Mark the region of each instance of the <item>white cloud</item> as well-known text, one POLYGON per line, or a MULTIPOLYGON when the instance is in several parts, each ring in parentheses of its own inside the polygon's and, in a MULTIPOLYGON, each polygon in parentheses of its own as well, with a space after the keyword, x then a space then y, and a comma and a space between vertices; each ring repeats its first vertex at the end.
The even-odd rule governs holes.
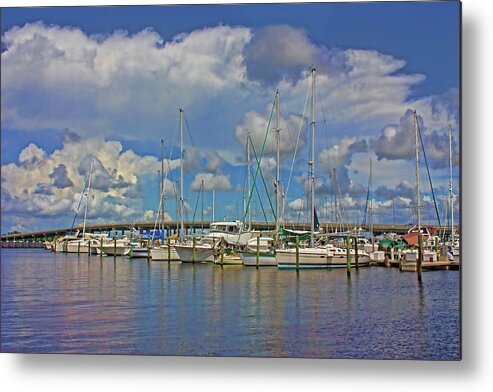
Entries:
POLYGON ((306 206, 306 202, 304 199, 298 198, 288 203, 288 206, 291 210, 296 211, 303 211, 307 208, 306 206))
POLYGON ((222 26, 206 28, 181 35, 165 43, 161 36, 149 28, 132 35, 120 30, 106 36, 88 36, 78 28, 43 24, 39 22, 13 28, 4 33, 2 39, 7 50, 2 53, 2 123, 19 129, 67 128, 74 129, 81 134, 92 135, 104 132, 122 132, 131 137, 135 137, 138 130, 140 136, 161 130, 166 118, 172 117, 178 107, 204 106, 205 99, 237 90, 245 83, 245 70, 243 64, 243 49, 251 34, 247 28, 222 26))
MULTIPOLYGON (((105 141, 101 136, 84 140, 66 141, 61 148, 48 155, 41 149, 33 144, 29 145, 19 153, 19 163, 2 164, 2 213, 8 213, 13 222, 15 217, 28 215, 32 219, 37 219, 41 222, 45 218, 57 218, 64 217, 67 226, 79 202, 89 170, 91 159, 95 162, 93 170, 88 212, 90 217, 115 221, 133 219, 142 213, 142 195, 139 189, 139 177, 156 173, 160 165, 156 157, 136 155, 132 150, 122 151, 121 143, 114 141, 105 141)), ((169 166, 176 166, 176 162, 172 161, 169 166)))
POLYGON ((229 176, 221 173, 216 174, 203 172, 205 173, 198 173, 190 186, 193 191, 200 191, 203 184, 203 191, 213 191, 211 190, 220 191, 229 191, 233 188, 231 184, 229 176))
POLYGON ((325 149, 320 152, 318 162, 322 171, 331 171, 332 169, 347 165, 351 163, 352 155, 355 153, 365 152, 367 149, 367 144, 365 140, 359 140, 355 137, 344 137, 338 144, 334 144, 332 147, 325 149))

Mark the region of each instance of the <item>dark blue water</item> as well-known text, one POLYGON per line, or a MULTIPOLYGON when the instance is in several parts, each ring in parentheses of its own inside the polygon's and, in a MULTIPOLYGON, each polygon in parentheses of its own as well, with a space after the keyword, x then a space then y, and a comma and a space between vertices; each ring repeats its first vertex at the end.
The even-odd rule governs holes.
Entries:
POLYGON ((345 270, 293 271, 281 271, 276 268, 221 267, 209 264, 194 265, 107 257, 59 254, 43 250, 1 249, 1 350, 7 352, 171 355, 283 357, 440 359, 455 360, 460 359, 460 274, 456 271, 423 272, 423 287, 418 285, 415 273, 402 273, 395 269, 373 267, 352 271, 351 280, 347 279, 345 270))

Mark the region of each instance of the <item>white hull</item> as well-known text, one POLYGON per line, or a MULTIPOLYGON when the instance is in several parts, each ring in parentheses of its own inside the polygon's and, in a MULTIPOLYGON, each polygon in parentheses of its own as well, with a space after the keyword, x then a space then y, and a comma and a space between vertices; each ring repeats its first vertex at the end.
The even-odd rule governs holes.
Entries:
MULTIPOLYGON (((347 258, 345 253, 335 254, 330 250, 322 248, 299 248, 298 264, 296 261, 296 249, 292 249, 276 250, 276 256, 277 264, 280 269, 290 269, 294 268, 307 269, 314 269, 325 268, 329 269, 334 268, 347 268, 347 258)), ((364 267, 369 265, 370 258, 368 254, 364 253, 358 255, 358 266, 364 267)), ((350 267, 356 267, 356 256, 351 252, 350 259, 350 267)))
POLYGON ((89 253, 89 243, 86 241, 70 241, 68 243, 67 241, 64 251, 67 253, 89 253))
POLYGON ((331 264, 333 254, 324 249, 314 248, 300 248, 298 254, 298 263, 297 260, 297 254, 296 249, 284 249, 276 251, 276 260, 278 267, 282 269, 295 268, 311 269, 322 268, 329 268, 330 262, 331 264))
POLYGON ((169 254, 168 251, 168 247, 169 246, 166 245, 162 246, 158 247, 160 248, 152 248, 151 251, 151 257, 153 261, 168 261, 168 257, 169 257, 169 261, 180 261, 180 258, 174 246, 170 246, 169 254))
POLYGON ((201 245, 197 245, 194 247, 191 245, 175 245, 175 249, 181 261, 187 263, 200 262, 198 263, 207 262, 214 262, 214 251, 212 247, 201 245))
MULTIPOLYGON (((260 266, 277 266, 277 262, 276 259, 275 254, 269 253, 259 253, 258 264, 260 266)), ((240 256, 245 266, 257 266, 257 253, 251 252, 240 252, 240 256)))
POLYGON ((121 245, 117 244, 116 248, 113 244, 106 244, 108 245, 103 245, 102 249, 103 253, 104 253, 109 256, 122 256, 129 252, 130 247, 127 245, 121 245))

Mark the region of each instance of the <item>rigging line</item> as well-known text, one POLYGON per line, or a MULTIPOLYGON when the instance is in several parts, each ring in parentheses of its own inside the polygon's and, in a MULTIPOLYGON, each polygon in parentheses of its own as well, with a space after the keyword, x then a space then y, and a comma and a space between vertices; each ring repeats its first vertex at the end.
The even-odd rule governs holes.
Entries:
POLYGON ((368 184, 366 201, 363 220, 362 226, 366 225, 367 220, 368 208, 369 201, 370 195, 371 177, 369 176, 368 184))
MULTIPOLYGON (((267 139, 268 131, 270 127, 271 122, 275 106, 275 100, 273 100, 271 111, 263 143, 260 155, 260 159, 261 161, 263 155, 267 139)), ((248 210, 250 206, 251 198, 251 194, 248 199, 246 211, 242 221, 245 222, 248 210)), ((254 178, 253 177, 253 182, 256 182, 259 170, 260 170, 260 163, 258 163, 254 178)), ((242 231, 242 226, 239 231, 238 236, 238 238, 240 238, 242 231)))
POLYGON ((189 136, 192 143, 192 146, 196 148, 196 145, 192 136, 189 124, 184 110, 183 112, 183 116, 185 120, 185 124, 188 132, 188 136, 189 136))
POLYGON ((299 143, 301 132, 303 128, 307 104, 309 95, 311 89, 311 85, 310 83, 306 96, 301 120, 294 152, 293 159, 291 164, 290 173, 285 193, 284 192, 283 209, 283 216, 285 211, 285 206, 289 190, 295 162, 296 157, 298 148, 299 147, 299 143))
MULTIPOLYGON (((276 215, 271 201, 270 198, 265 180, 263 176, 262 170, 260 170, 260 173, 261 177, 264 187, 264 189, 267 195, 269 202, 274 218, 275 220, 276 215)), ((254 156, 258 165, 260 165, 260 161, 258 159, 255 148, 252 141, 250 139, 252 149, 254 154, 254 156)), ((259 197, 260 199, 260 194, 259 197)))
MULTIPOLYGON (((237 205, 237 201, 239 192, 237 188, 238 187, 236 187, 234 195, 233 206, 234 207, 238 206, 237 205)), ((238 185, 240 182, 240 178, 242 174, 242 170, 239 170, 238 172, 236 184, 238 185)))
POLYGON ((435 195, 432 183, 431 175, 429 169, 427 158, 421 133, 421 132, 418 120, 416 123, 417 123, 418 135, 419 135, 422 149, 428 176, 429 181, 432 194, 434 203, 435 211, 437 216, 439 227, 441 227, 441 223, 439 213, 437 206, 435 195))
POLYGON ((255 184, 254 182, 253 186, 256 191, 257 196, 259 201, 262 212, 264 216, 265 222, 268 223, 268 220, 265 211, 260 194, 257 186, 255 181, 255 184))
MULTIPOLYGON (((160 191, 160 202, 158 208, 157 215, 154 227, 154 233, 157 226, 157 222, 162 209, 164 209, 163 200, 165 196, 165 185, 168 178, 169 173, 170 179, 173 183, 173 190, 176 196, 177 191, 175 185, 174 187, 174 182, 170 165, 171 160, 175 142, 177 134, 176 130, 173 136, 172 143, 170 148, 169 157, 166 161, 167 169, 165 174, 164 181, 161 185, 162 185, 162 189, 160 191)), ((154 238, 154 234, 153 232, 152 241, 154 238)))
POLYGON ((82 201, 83 198, 87 188, 88 187, 89 175, 86 178, 86 179, 83 190, 80 197, 79 201, 74 218, 73 219, 70 231, 70 234, 72 234, 76 219, 77 219, 78 212, 79 212, 82 201))
POLYGON ((196 213, 198 206, 199 201, 201 194, 203 191, 203 182, 201 182, 200 190, 201 191, 197 192, 197 198, 195 206, 194 213, 192 219, 192 223, 196 222, 195 221, 196 213))

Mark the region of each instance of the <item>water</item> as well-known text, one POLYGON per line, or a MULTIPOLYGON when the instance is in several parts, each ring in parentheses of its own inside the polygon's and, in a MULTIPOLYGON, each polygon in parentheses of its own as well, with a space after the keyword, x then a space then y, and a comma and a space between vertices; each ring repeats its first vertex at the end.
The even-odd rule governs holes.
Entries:
POLYGON ((395 269, 373 267, 352 271, 351 280, 347 279, 345 270, 281 271, 276 268, 221 267, 209 264, 196 265, 107 257, 53 253, 43 250, 1 249, 1 347, 4 352, 222 356, 418 359, 460 360, 460 274, 456 271, 423 272, 423 287, 418 286, 415 273, 402 273, 395 269))

